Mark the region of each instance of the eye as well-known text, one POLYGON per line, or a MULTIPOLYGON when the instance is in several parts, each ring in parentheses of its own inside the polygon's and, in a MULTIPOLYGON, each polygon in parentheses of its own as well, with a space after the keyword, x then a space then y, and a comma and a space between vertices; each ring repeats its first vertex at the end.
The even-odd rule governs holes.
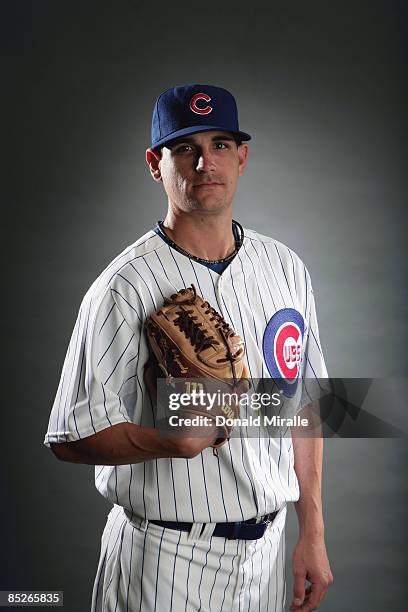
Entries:
POLYGON ((229 147, 229 143, 223 142, 217 142, 216 144, 216 148, 219 149, 228 149, 229 147))
POLYGON ((174 148, 173 151, 176 154, 182 153, 189 152, 193 149, 192 148, 190 145, 186 144, 182 145, 180 145, 174 148))

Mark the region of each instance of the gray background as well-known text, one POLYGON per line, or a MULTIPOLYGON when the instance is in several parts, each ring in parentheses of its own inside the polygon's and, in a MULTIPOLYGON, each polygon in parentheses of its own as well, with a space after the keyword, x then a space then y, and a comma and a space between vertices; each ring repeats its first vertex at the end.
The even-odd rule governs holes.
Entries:
MULTIPOLYGON (((164 88, 187 82, 213 83, 229 88, 238 98, 241 128, 252 134, 248 171, 239 186, 234 216, 244 225, 281 240, 301 255, 311 273, 316 295, 321 337, 330 375, 340 377, 406 377, 406 251, 403 241, 406 224, 405 141, 406 137, 404 68, 406 31, 405 3, 394 2, 231 2, 90 2, 37 0, 2 2, 3 87, 2 116, 8 129, 3 158, 6 227, 3 266, 7 316, 3 323, 7 351, 1 431, 0 589, 64 589, 67 612, 87 610, 99 552, 99 540, 109 506, 94 489, 92 467, 58 463, 42 443, 68 342, 83 294, 103 268, 121 251, 165 215, 165 200, 159 187, 150 179, 144 161, 154 100, 164 88)), ((324 496, 327 541, 335 582, 322 608, 327 611, 406 610, 406 440, 333 440, 325 441, 324 496)), ((296 538, 296 521, 291 510, 288 523, 288 575, 290 580, 290 551, 296 538)))

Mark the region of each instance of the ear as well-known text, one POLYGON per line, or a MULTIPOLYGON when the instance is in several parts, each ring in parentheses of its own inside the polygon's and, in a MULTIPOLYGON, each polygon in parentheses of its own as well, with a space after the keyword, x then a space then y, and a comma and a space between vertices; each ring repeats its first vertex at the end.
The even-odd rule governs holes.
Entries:
POLYGON ((239 176, 243 175, 247 164, 248 158, 248 145, 245 143, 241 143, 238 148, 239 170, 239 176))
POLYGON ((146 161, 149 167, 152 177, 156 182, 160 182, 162 180, 160 166, 161 157, 161 153, 155 151, 150 148, 146 149, 146 161))

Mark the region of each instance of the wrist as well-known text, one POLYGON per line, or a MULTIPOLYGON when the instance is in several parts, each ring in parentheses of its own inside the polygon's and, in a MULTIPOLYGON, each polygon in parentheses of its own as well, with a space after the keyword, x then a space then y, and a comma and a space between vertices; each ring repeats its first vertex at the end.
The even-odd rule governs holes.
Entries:
POLYGON ((301 537, 314 538, 324 538, 324 523, 321 508, 317 507, 302 507, 298 501, 295 505, 298 519, 299 530, 299 534, 301 537))
POLYGON ((314 518, 307 518, 299 521, 299 536, 303 538, 312 539, 324 539, 324 523, 322 518, 312 517, 314 518))

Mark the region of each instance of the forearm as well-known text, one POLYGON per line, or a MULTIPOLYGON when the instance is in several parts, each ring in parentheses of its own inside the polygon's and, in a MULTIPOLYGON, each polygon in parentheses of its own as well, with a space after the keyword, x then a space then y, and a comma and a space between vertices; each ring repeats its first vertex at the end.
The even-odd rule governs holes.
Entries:
POLYGON ((294 451, 294 468, 298 479, 300 491, 300 499, 295 503, 295 507, 298 518, 300 534, 318 535, 323 536, 324 532, 321 492, 323 445, 323 439, 320 437, 300 437, 295 434, 292 439, 294 451))
POLYGON ((156 429, 148 427, 144 427, 130 423, 120 423, 107 428, 95 434, 77 441, 66 443, 51 444, 52 450, 60 460, 77 463, 96 465, 122 465, 133 464, 156 458, 183 456, 182 441, 174 436, 165 436, 156 429))

